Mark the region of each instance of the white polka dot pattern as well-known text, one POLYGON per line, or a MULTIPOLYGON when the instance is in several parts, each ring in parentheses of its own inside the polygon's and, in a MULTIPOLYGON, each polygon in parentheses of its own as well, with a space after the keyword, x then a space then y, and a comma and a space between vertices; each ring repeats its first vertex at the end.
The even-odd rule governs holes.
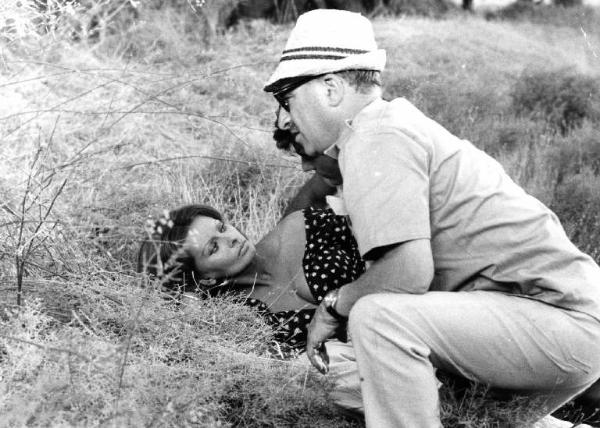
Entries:
MULTIPOLYGON (((365 265, 359 254, 356 242, 350 231, 345 217, 335 215, 331 209, 318 209, 310 207, 304 210, 306 238, 306 245, 303 260, 304 275, 316 303, 321 302, 327 292, 354 280, 364 272, 365 265)), ((255 307, 275 330, 276 342, 290 346, 291 350, 303 348, 305 344, 308 326, 314 314, 314 309, 309 309, 271 313, 262 301, 255 299, 247 299, 246 304, 255 307)), ((345 331, 339 331, 340 336, 345 335, 345 331)), ((277 352, 281 354, 281 349, 278 345, 277 352)))

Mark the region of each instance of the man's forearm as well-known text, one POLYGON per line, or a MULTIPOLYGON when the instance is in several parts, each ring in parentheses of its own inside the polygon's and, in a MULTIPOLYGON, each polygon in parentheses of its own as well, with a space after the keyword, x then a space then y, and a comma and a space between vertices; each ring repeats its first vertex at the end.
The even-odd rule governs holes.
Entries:
POLYGON ((336 312, 347 317, 353 305, 362 297, 369 294, 387 292, 417 294, 423 294, 428 290, 433 278, 433 261, 431 253, 430 241, 425 239, 406 242, 392 248, 370 266, 368 270, 355 281, 344 286, 340 290, 338 300, 336 304, 336 312))
POLYGON ((315 173, 300 189, 288 204, 284 212, 283 218, 289 214, 289 213, 303 209, 311 206, 322 207, 326 206, 326 195, 334 194, 336 188, 325 183, 321 177, 315 173))

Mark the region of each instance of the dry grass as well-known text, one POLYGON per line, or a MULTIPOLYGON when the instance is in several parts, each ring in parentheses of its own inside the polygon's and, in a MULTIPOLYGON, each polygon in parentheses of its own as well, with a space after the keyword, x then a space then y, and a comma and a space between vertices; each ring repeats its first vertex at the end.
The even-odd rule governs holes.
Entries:
MULTIPOLYGON (((277 223, 285 201, 304 180, 298 164, 276 151, 270 137, 275 103, 260 90, 283 46, 288 29, 260 21, 242 24, 205 45, 199 18, 180 6, 166 9, 140 8, 135 24, 75 42, 60 23, 49 33, 38 33, 28 17, 36 11, 23 11, 19 32, 0 29, 0 301, 7 311, 0 326, 0 410, 3 426, 361 426, 336 412, 327 400, 328 383, 300 362, 268 359, 269 330, 249 309, 230 299, 212 299, 186 309, 167 300, 133 273, 135 254, 146 217, 188 202, 208 203, 220 209, 255 240, 277 223), (25 307, 15 309, 19 271, 25 307)), ((539 116, 517 116, 510 96, 525 69, 530 73, 568 67, 590 80, 600 64, 598 28, 559 28, 526 23, 487 22, 479 18, 457 15, 438 21, 423 18, 381 19, 374 23, 380 44, 388 50, 387 96, 403 95, 452 130, 495 155, 518 182, 557 211, 577 244, 599 258, 595 237, 599 197, 591 184, 597 181, 595 118, 585 119, 580 127, 561 136, 539 116)), ((489 401, 480 392, 456 398, 449 389, 444 392, 444 419, 450 426, 516 426, 528 417, 526 408, 489 401)))

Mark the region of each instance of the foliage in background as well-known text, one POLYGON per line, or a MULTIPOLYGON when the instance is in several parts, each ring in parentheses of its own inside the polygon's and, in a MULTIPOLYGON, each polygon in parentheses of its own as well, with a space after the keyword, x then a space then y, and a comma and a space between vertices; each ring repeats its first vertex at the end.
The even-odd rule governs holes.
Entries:
MULTIPOLYGON (((288 29, 263 21, 242 22, 206 41, 207 22, 195 2, 156 0, 142 3, 86 0, 71 12, 55 13, 67 4, 49 1, 50 12, 25 7, 0 24, 0 200, 0 375, 2 425, 13 426, 147 425, 152 426, 359 426, 363 423, 336 413, 328 400, 329 383, 306 366, 306 360, 282 361, 269 358, 270 332, 255 313, 232 298, 202 300, 190 307, 165 299, 148 280, 132 273, 146 217, 191 202, 211 204, 256 241, 278 222, 285 202, 305 179, 296 160, 276 151, 271 139, 275 103, 260 90, 283 46, 288 29), (17 308, 17 256, 30 242, 34 244, 21 271, 24 307, 17 308), (105 5, 100 14, 91 11, 105 5)), ((380 45, 388 51, 386 97, 405 96, 450 130, 494 155, 516 181, 556 211, 576 245, 598 259, 598 141, 597 76, 587 73, 600 67, 593 53, 600 41, 592 30, 584 38, 579 28, 558 30, 553 26, 486 22, 476 17, 455 15, 441 20, 384 17, 374 23, 380 45)), ((478 385, 461 394, 443 387, 443 421, 450 426, 489 427, 526 424, 528 410, 518 403, 493 401, 478 385)), ((0 7, 22 6, 32 2, 7 0, 0 7)))
POLYGON ((517 114, 532 116, 539 120, 545 120, 563 134, 567 134, 571 130, 581 125, 585 119, 595 123, 600 123, 600 81, 597 77, 583 76, 572 70, 526 72, 520 77, 511 94, 513 108, 517 114))
POLYGON ((582 2, 578 0, 556 1, 549 5, 547 5, 542 2, 536 2, 529 0, 517 0, 498 10, 485 12, 486 19, 497 20, 495 19, 525 22, 562 27, 566 27, 583 28, 587 31, 593 31, 599 18, 599 11, 595 8, 586 6, 582 6, 582 2))

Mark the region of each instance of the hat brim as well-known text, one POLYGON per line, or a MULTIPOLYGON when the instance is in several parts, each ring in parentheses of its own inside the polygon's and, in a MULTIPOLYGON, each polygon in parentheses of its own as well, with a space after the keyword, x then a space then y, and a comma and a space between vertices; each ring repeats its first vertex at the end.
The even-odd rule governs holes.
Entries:
POLYGON ((361 54, 351 55, 341 59, 297 59, 280 62, 275 71, 264 86, 263 90, 267 92, 274 92, 278 90, 280 81, 303 76, 314 76, 347 70, 366 70, 383 71, 386 61, 386 53, 384 49, 380 49, 361 54))

